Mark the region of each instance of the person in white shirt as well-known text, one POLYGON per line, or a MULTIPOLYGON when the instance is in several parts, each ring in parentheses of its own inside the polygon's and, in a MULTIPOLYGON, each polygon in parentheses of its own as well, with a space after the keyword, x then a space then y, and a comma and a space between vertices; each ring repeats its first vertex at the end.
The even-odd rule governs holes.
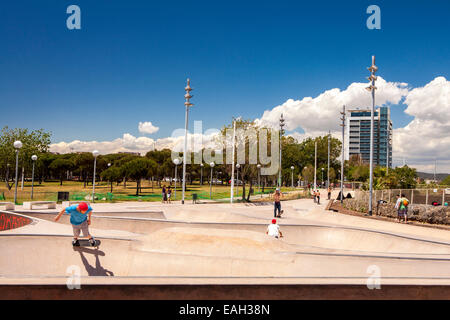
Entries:
POLYGON ((276 222, 276 219, 273 219, 271 224, 268 225, 267 229, 266 234, 269 234, 268 235, 276 238, 283 237, 282 233, 279 226, 276 222))

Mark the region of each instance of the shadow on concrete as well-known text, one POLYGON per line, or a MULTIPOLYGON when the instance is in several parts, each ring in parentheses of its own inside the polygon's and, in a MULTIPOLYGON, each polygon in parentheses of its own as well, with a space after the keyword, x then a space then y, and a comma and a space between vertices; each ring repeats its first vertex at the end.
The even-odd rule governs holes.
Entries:
POLYGON ((73 247, 73 250, 78 252, 80 255, 80 257, 85 268, 89 276, 114 276, 114 273, 102 267, 100 261, 99 256, 105 256, 105 253, 101 250, 82 247, 73 247), (91 254, 95 255, 95 266, 91 266, 87 259, 86 260, 85 254, 91 254))

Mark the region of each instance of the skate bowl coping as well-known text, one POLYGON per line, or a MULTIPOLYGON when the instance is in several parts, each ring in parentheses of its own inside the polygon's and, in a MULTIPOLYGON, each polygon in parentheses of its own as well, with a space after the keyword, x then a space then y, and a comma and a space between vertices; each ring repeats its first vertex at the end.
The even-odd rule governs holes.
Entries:
POLYGON ((11 213, 0 211, 0 232, 2 231, 19 228, 25 226, 29 224, 33 221, 32 219, 27 217, 11 213))

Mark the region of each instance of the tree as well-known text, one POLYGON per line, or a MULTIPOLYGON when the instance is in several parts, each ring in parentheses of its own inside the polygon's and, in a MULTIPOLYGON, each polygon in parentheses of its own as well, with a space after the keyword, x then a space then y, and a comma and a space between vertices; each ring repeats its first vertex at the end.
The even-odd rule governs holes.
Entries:
POLYGON ((15 171, 15 156, 14 141, 19 140, 23 143, 23 147, 20 149, 19 156, 19 164, 22 168, 23 173, 31 173, 32 162, 31 157, 33 154, 37 155, 39 160, 41 155, 47 153, 51 142, 50 139, 51 134, 42 129, 30 131, 27 129, 22 129, 20 128, 10 129, 6 126, 1 130, 0 141, 0 171, 6 182, 8 188, 10 188, 8 180, 12 176, 10 173, 15 171), (8 179, 5 178, 8 174, 8 179))
POLYGON ((121 173, 126 177, 132 179, 136 181, 136 196, 139 196, 139 192, 141 185, 141 179, 147 178, 151 173, 152 171, 156 170, 157 166, 156 162, 150 159, 146 158, 140 158, 140 157, 125 163, 121 168, 121 173))
POLYGON ((417 177, 417 173, 415 168, 411 168, 406 165, 401 167, 397 167, 393 170, 393 174, 397 177, 398 183, 397 187, 404 189, 414 188, 415 187, 417 183, 416 179, 417 177))
POLYGON ((49 168, 55 175, 59 177, 61 187, 63 184, 63 180, 65 175, 67 171, 72 169, 73 167, 73 162, 69 160, 61 158, 57 158, 50 164, 49 168))
POLYGON ((102 172, 101 175, 102 179, 106 180, 106 181, 110 182, 110 191, 112 194, 113 190, 113 182, 115 182, 119 181, 122 177, 122 172, 119 167, 113 166, 110 167, 102 172))
POLYGON ((441 181, 441 185, 445 186, 449 186, 450 184, 450 175, 449 175, 441 181))

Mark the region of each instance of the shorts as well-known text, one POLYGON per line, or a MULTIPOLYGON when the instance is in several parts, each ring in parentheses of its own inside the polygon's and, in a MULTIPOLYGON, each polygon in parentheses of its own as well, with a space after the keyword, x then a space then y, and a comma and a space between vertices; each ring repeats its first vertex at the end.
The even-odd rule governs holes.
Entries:
POLYGON ((73 225, 72 223, 74 237, 77 238, 79 237, 81 231, 83 232, 83 236, 85 237, 89 237, 90 236, 89 232, 89 228, 87 220, 85 221, 79 225, 73 225))
POLYGON ((403 217, 407 216, 407 209, 399 209, 398 214, 399 217, 403 217))

